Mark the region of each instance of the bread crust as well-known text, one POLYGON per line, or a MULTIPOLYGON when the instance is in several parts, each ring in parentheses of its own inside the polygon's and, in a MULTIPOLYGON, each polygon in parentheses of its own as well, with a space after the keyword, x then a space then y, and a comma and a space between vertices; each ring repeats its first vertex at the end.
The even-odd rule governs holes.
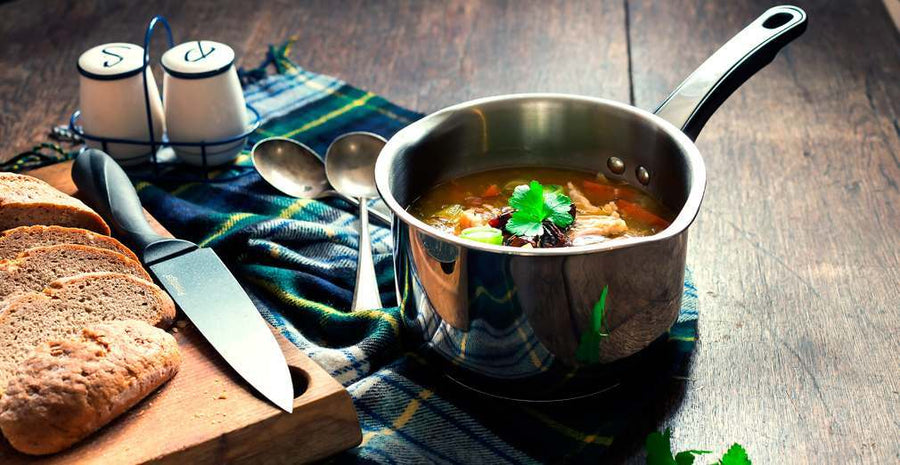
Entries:
POLYGON ((132 407, 175 375, 182 363, 176 340, 164 331, 137 320, 125 320, 91 325, 74 338, 53 341, 40 345, 20 366, 0 403, 0 429, 13 447, 26 454, 39 455, 55 453, 65 449, 86 437, 132 407))
POLYGON ((14 259, 20 253, 30 248, 46 246, 67 244, 88 246, 102 248, 120 253, 137 262, 138 258, 131 250, 113 237, 103 235, 87 229, 52 225, 50 226, 34 225, 32 226, 22 226, 4 231, 0 235, 0 260, 14 259))
POLYGON ((0 231, 22 226, 42 224, 78 227, 91 230, 104 235, 110 235, 110 228, 100 216, 81 201, 61 192, 45 182, 34 177, 12 173, 0 173, 0 231))
POLYGON ((34 347, 47 340, 67 338, 84 327, 107 321, 130 319, 141 320, 164 329, 170 327, 176 315, 176 307, 170 296, 163 290, 151 282, 129 275, 118 273, 89 273, 60 279, 50 284, 43 292, 26 294, 10 300, 0 312, 0 396, 4 392, 18 365, 24 360, 34 347), (116 294, 116 289, 128 288, 129 295, 116 294), (123 297, 129 299, 129 305, 122 301, 123 297))

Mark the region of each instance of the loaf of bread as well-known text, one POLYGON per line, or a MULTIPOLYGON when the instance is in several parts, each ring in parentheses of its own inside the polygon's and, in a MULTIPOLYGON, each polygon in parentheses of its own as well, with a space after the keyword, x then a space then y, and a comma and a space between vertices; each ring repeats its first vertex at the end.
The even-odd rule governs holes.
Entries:
POLYGON ((15 369, 35 346, 45 341, 64 338, 91 324, 106 321, 129 319, 139 320, 164 329, 170 326, 175 316, 175 305, 167 293, 151 282, 129 275, 117 273, 90 273, 60 279, 51 283, 49 287, 40 293, 27 294, 10 301, 0 313, 0 394, 4 390, 15 369))
POLYGON ((109 236, 99 234, 85 229, 56 226, 35 225, 18 227, 0 233, 0 260, 14 259, 22 252, 28 249, 54 245, 71 244, 95 247, 118 252, 133 260, 138 261, 138 259, 132 251, 117 240, 109 236))
POLYGON ((53 281, 63 277, 92 272, 115 272, 133 275, 149 281, 150 277, 139 263, 117 252, 88 246, 65 244, 33 248, 19 254, 15 259, 0 262, 0 309, 6 300, 28 292, 39 292, 45 288, 53 281))
POLYGON ((130 408, 174 376, 182 360, 176 342, 172 335, 141 321, 127 320, 90 325, 72 338, 52 339, 42 344, 19 365, 0 403, 0 429, 13 447, 22 452, 34 455, 55 453, 67 448, 86 437, 130 408))
POLYGON ((99 215, 80 201, 57 190, 45 182, 33 177, 11 173, 0 172, 0 231, 26 225, 59 225, 87 229, 106 235, 110 233, 109 227, 99 215))

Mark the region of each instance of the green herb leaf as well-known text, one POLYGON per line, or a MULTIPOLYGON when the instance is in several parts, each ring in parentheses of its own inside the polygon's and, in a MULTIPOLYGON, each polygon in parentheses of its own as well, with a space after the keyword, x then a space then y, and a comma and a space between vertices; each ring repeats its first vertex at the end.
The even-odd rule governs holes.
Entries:
POLYGON ((550 212, 549 218, 559 227, 565 227, 572 223, 574 219, 570 213, 572 202, 570 198, 560 192, 555 193, 544 193, 544 201, 545 207, 549 208, 550 212))
POLYGON ((677 465, 692 465, 697 455, 701 455, 710 453, 710 451, 698 450, 689 450, 687 451, 682 451, 675 455, 675 461, 677 465))
POLYGON ((544 186, 544 193, 545 195, 550 194, 564 194, 563 186, 555 184, 551 184, 551 185, 544 186))
POLYGON ((520 185, 515 188, 509 201, 509 205, 518 211, 516 212, 521 214, 521 216, 540 217, 543 211, 543 186, 537 181, 531 181, 530 185, 520 185))
POLYGON ((693 465, 695 459, 694 455, 687 451, 676 454, 674 460, 677 465, 693 465))
POLYGON ((506 224, 506 230, 515 235, 526 237, 531 237, 538 236, 543 234, 543 227, 540 221, 535 221, 523 215, 516 216, 514 213, 513 215, 506 224))
MULTIPOLYGON (((680 452, 673 457, 670 443, 671 431, 667 429, 663 432, 653 432, 648 435, 645 444, 645 450, 647 454, 647 465, 693 465, 697 456, 711 453, 711 451, 703 450, 689 450, 680 452)), ((731 447, 721 459, 721 460, 712 465, 752 465, 743 447, 735 443, 731 447)))
POLYGON ((718 463, 720 465, 752 465, 752 463, 743 447, 736 443, 731 446, 718 463))
POLYGON ((578 346, 576 350, 576 360, 583 363, 590 364, 596 363, 600 361, 599 352, 599 348, 602 337, 590 330, 584 330, 581 335, 578 346))
POLYGON ((671 450, 670 436, 671 432, 667 428, 663 433, 657 432, 653 432, 646 438, 645 447, 647 454, 646 465, 678 465, 673 456, 671 450))
POLYGON ((592 317, 592 327, 594 332, 601 336, 608 336, 605 330, 605 308, 608 291, 608 286, 604 286, 600 299, 594 305, 592 317))
POLYGON ((605 286, 598 301, 594 304, 592 315, 591 327, 582 333, 579 341, 579 345, 576 350, 576 360, 585 363, 595 363, 599 361, 599 352, 602 339, 609 336, 605 327, 605 308, 608 291, 608 286, 605 286))
POLYGON ((554 190, 546 192, 543 186, 537 181, 531 181, 529 185, 520 185, 516 187, 509 201, 509 205, 516 210, 506 225, 507 231, 518 236, 529 237, 543 235, 543 221, 549 219, 559 227, 566 227, 575 220, 569 212, 572 204, 571 199, 559 191, 554 190))

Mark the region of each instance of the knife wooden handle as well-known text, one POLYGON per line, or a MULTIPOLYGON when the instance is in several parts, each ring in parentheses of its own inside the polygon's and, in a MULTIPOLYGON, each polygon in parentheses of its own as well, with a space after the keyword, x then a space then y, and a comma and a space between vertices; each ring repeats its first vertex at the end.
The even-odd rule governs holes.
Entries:
POLYGON ((108 154, 96 149, 85 149, 76 159, 72 168, 72 178, 85 202, 105 219, 116 233, 133 247, 140 256, 149 244, 166 238, 156 233, 146 219, 138 196, 129 178, 119 165, 108 154))

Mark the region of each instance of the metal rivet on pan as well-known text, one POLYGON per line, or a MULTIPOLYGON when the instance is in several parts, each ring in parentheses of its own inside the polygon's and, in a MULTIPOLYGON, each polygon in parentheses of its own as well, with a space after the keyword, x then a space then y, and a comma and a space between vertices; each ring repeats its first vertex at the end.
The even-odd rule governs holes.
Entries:
POLYGON ((616 157, 610 157, 607 162, 607 165, 611 172, 615 174, 620 174, 624 173, 625 169, 625 163, 620 158, 616 157))
POLYGON ((650 175, 647 169, 642 166, 637 167, 635 172, 637 180, 643 185, 647 185, 650 181, 650 175))

